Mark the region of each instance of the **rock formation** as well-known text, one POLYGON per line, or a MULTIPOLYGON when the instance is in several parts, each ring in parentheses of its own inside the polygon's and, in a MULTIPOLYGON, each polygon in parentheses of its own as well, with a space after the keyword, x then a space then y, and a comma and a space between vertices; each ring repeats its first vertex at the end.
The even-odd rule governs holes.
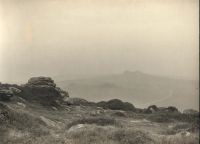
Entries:
POLYGON ((55 106, 56 104, 57 103, 63 101, 63 100, 65 97, 69 97, 68 92, 67 92, 63 90, 58 87, 56 87, 56 85, 53 80, 49 77, 32 77, 34 78, 30 78, 26 84, 22 86, 22 91, 20 94, 20 96, 27 100, 32 101, 36 101, 44 105, 51 105, 55 106))
POLYGON ((33 77, 29 79, 27 85, 32 86, 38 86, 43 87, 41 86, 47 87, 48 86, 52 87, 56 87, 56 85, 53 80, 49 77, 33 77))
POLYGON ((156 105, 152 105, 148 107, 146 111, 146 113, 154 113, 159 111, 159 109, 156 105))
POLYGON ((89 102, 87 100, 79 98, 67 98, 64 100, 67 105, 89 105, 89 102))
POLYGON ((0 83, 0 101, 8 101, 16 94, 20 93, 21 91, 21 90, 17 88, 17 85, 5 84, 0 83))
POLYGON ((3 101, 9 101, 12 96, 13 98, 13 92, 10 90, 5 89, 1 89, 0 92, 0 100, 3 101))

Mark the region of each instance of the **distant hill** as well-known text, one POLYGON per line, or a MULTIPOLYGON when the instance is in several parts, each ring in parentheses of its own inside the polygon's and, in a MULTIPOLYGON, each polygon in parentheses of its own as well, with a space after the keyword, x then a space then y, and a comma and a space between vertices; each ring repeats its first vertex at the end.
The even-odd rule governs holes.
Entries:
POLYGON ((198 81, 186 80, 169 78, 160 76, 156 76, 143 73, 139 71, 132 72, 128 71, 121 74, 103 76, 99 76, 94 78, 90 78, 77 80, 68 80, 57 82, 58 86, 68 91, 71 97, 78 97, 93 101, 98 101, 114 99, 119 99, 133 103, 136 107, 146 107, 152 104, 155 104, 159 106, 175 106, 181 110, 186 109, 192 108, 198 110, 199 100, 198 91, 198 81))

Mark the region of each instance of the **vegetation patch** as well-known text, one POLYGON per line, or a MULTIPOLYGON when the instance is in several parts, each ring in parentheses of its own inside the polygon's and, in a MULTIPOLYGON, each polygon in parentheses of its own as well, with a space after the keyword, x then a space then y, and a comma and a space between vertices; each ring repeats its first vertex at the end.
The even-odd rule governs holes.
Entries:
POLYGON ((198 144, 199 142, 199 140, 198 135, 193 134, 190 136, 182 136, 178 135, 172 136, 165 136, 159 139, 158 138, 156 144, 198 144))
POLYGON ((98 103, 97 102, 97 106, 102 107, 106 109, 117 110, 132 111, 136 111, 136 109, 131 103, 125 102, 120 101, 122 100, 117 99, 114 99, 110 100, 107 102, 102 101, 98 103))
POLYGON ((114 118, 107 117, 103 116, 105 117, 101 116, 102 117, 98 116, 97 117, 93 117, 83 118, 76 120, 75 120, 67 125, 67 128, 71 128, 73 126, 80 124, 94 124, 102 126, 111 125, 118 125, 118 124, 114 118))
POLYGON ((110 127, 93 126, 93 127, 86 129, 81 129, 77 131, 73 131, 72 133, 69 133, 68 137, 72 140, 72 144, 113 144, 152 144, 153 142, 153 141, 148 135, 144 133, 139 131, 122 128, 110 127))
POLYGON ((148 144, 146 143, 151 144, 153 143, 153 141, 146 133, 139 131, 138 131, 131 129, 119 129, 115 131, 116 132, 111 133, 111 139, 112 139, 118 143, 121 144, 148 144))
POLYGON ((145 115, 147 119, 148 119, 154 122, 160 122, 158 123, 169 122, 176 122, 174 121, 185 122, 192 123, 198 126, 199 124, 199 116, 195 115, 189 115, 178 113, 164 113, 160 112, 162 113, 157 113, 145 115))

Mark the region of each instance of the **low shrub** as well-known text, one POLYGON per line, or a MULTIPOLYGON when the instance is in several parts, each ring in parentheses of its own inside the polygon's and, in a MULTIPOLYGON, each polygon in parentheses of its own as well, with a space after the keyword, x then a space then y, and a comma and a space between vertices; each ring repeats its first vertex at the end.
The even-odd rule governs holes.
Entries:
POLYGON ((136 109, 131 103, 127 102, 122 102, 121 100, 117 99, 114 99, 110 100, 108 102, 102 101, 98 103, 97 102, 97 106, 102 107, 106 109, 117 110, 132 111, 136 111, 136 109))

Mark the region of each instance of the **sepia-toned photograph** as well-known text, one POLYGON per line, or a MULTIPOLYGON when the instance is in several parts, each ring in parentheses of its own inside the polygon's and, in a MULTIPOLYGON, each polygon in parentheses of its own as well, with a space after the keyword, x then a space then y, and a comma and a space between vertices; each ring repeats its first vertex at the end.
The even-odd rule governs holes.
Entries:
POLYGON ((199 111, 199 0, 0 0, 0 144, 199 144, 199 126, 200 122, 199 111))

